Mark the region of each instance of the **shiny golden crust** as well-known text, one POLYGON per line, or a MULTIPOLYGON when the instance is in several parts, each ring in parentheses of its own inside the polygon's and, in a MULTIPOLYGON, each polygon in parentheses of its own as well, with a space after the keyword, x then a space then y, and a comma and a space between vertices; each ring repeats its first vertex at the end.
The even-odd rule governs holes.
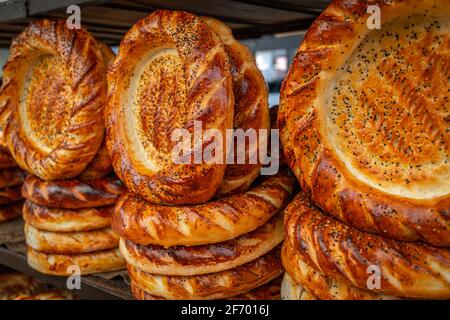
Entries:
POLYGON ((178 245, 190 246, 222 242, 232 239, 256 229, 264 224, 279 211, 284 208, 292 196, 296 183, 291 175, 281 170, 277 175, 270 177, 260 185, 243 194, 234 195, 204 204, 195 206, 184 206, 176 207, 153 205, 135 196, 125 195, 120 198, 116 205, 115 213, 112 220, 112 227, 121 237, 143 245, 153 244, 168 247, 178 245))
POLYGON ((287 272, 284 272, 283 279, 281 285, 281 300, 317 300, 317 298, 315 297, 306 290, 300 284, 296 282, 291 278, 287 272))
MULTIPOLYGON (((256 62, 250 50, 233 37, 231 29, 223 23, 215 19, 207 17, 202 17, 202 19, 219 37, 223 44, 229 59, 233 82, 234 104, 234 121, 233 125, 234 129, 241 129, 245 131, 249 129, 253 129, 258 133, 258 129, 269 129, 268 89, 262 74, 257 67, 256 62)), ((226 168, 225 175, 218 191, 218 195, 244 192, 248 190, 253 182, 259 174, 261 163, 253 164, 248 164, 251 157, 258 157, 258 147, 253 145, 251 149, 247 143, 244 150, 240 149, 235 144, 234 151, 234 164, 228 164, 226 168), (246 164, 237 164, 238 154, 245 153, 246 164)))
MULTIPOLYGON (((78 176, 78 179, 86 181, 87 180, 97 179, 102 178, 114 171, 113 170, 111 160, 106 145, 106 140, 104 139, 99 149, 91 162, 87 166, 83 172, 78 176)), ((115 55, 111 48, 103 43, 98 41, 98 42, 103 59, 106 68, 114 61, 115 55)))
POLYGON ((378 267, 380 271, 381 283, 380 288, 377 292, 390 295, 412 298, 450 298, 450 250, 446 248, 438 248, 420 243, 408 243, 390 239, 357 230, 323 214, 311 204, 304 194, 300 193, 288 206, 285 210, 285 220, 286 238, 303 261, 327 276, 347 282, 358 288, 367 289, 368 268, 372 266, 378 267))
POLYGON ((237 238, 221 243, 187 247, 183 246, 179 246, 166 249, 160 246, 151 245, 147 246, 138 245, 128 240, 121 239, 120 244, 120 248, 121 252, 128 264, 148 273, 178 276, 186 276, 212 273, 230 269, 249 262, 258 258, 271 250, 283 241, 284 237, 284 233, 283 220, 281 215, 277 215, 268 222, 254 231, 243 235, 237 238))
POLYGON ((223 299, 237 295, 258 287, 276 278, 282 274, 283 270, 280 259, 280 249, 276 248, 263 256, 253 261, 235 268, 211 274, 184 277, 180 276, 171 276, 155 275, 146 273, 128 264, 128 271, 131 281, 142 290, 150 294, 168 299, 180 299, 178 300, 190 299, 194 300, 201 299, 223 299))
POLYGON ((80 254, 116 248, 119 243, 119 239, 112 230, 111 228, 107 228, 89 231, 71 232, 57 232, 45 231, 37 229, 32 226, 25 223, 25 227, 24 231, 27 245, 37 251, 45 253, 58 254, 80 254))
MULTIPOLYGON (((172 157, 173 152, 179 144, 181 137, 170 138, 175 129, 181 129, 192 135, 196 121, 201 121, 203 130, 216 129, 224 138, 226 129, 232 128, 234 105, 232 82, 228 60, 225 50, 218 37, 208 26, 197 17, 186 12, 161 10, 136 23, 123 38, 117 58, 108 70, 109 99, 106 113, 107 144, 115 171, 130 191, 153 203, 178 204, 176 205, 203 203, 212 198, 218 189, 225 171, 225 144, 218 141, 218 147, 224 156, 221 160, 222 164, 208 163, 194 164, 193 158, 188 164, 176 164, 172 157)), ((194 140, 188 140, 195 143, 195 149, 203 153, 213 139, 204 137, 202 145, 194 140)))
POLYGON ((28 200, 26 200, 23 206, 23 219, 29 224, 40 230, 59 232, 66 232, 87 231, 105 228, 111 225, 111 218, 114 210, 114 206, 109 206, 93 208, 77 209, 66 209, 50 208, 38 205, 28 200))
MULTIPOLYGON (((227 298, 224 300, 280 300, 280 278, 277 278, 267 283, 249 291, 238 295, 227 298)), ((138 300, 167 300, 162 297, 152 295, 142 290, 131 281, 130 287, 134 297, 138 300)))
POLYGON ((293 149, 299 170, 295 170, 303 189, 311 195, 313 201, 325 211, 354 227, 404 241, 422 240, 436 246, 450 246, 450 225, 448 213, 450 209, 450 139, 448 111, 448 71, 450 60, 449 16, 450 4, 447 0, 399 1, 373 1, 368 4, 379 4, 383 24, 380 30, 369 30, 366 25, 369 16, 366 12, 368 3, 361 1, 335 0, 312 25, 298 51, 281 91, 281 118, 284 114, 288 134, 282 136, 282 142, 293 149))
POLYGON ((71 180, 55 181, 44 181, 35 176, 30 175, 26 178, 22 188, 22 193, 23 197, 39 205, 55 208, 60 208, 75 209, 97 207, 114 204, 125 189, 120 180, 116 178, 105 178, 88 181, 71 180))
POLYGON ((43 285, 36 280, 30 276, 21 273, 15 272, 7 273, 0 274, 0 300, 8 300, 13 299, 19 295, 29 295, 36 294, 39 290, 43 288, 43 285))
POLYGON ((22 216, 22 210, 23 202, 18 202, 12 203, 10 204, 0 205, 0 223, 6 222, 20 217, 22 216))
POLYGON ((52 254, 48 254, 36 251, 29 247, 27 256, 28 264, 30 267, 42 273, 51 275, 66 276, 72 275, 74 271, 72 267, 75 265, 79 267, 82 275, 97 273, 116 271, 125 269, 126 264, 118 249, 107 250, 89 253, 72 255, 52 254))
POLYGON ((98 179, 102 178, 113 172, 113 169, 110 157, 106 146, 106 142, 104 141, 95 156, 93 160, 91 161, 83 172, 77 178, 83 181, 98 179))
MULTIPOLYGON (((288 241, 284 243, 282 251, 282 259, 283 265, 287 272, 293 279, 314 296, 322 300, 395 300, 400 298, 391 296, 368 290, 368 288, 362 289, 353 286, 348 282, 334 279, 325 275, 307 264, 306 262, 302 260, 301 256, 293 250, 288 241)), ((366 278, 370 276, 370 274, 366 274, 366 278)))
POLYGON ((15 187, 10 187, 2 189, 0 189, 0 205, 10 204, 19 201, 21 201, 23 198, 21 194, 21 189, 20 185, 15 187))
POLYGON ((5 141, 13 157, 22 168, 46 180, 67 179, 79 175, 93 158, 100 146, 104 135, 103 111, 106 97, 106 71, 101 52, 94 38, 84 29, 68 29, 65 20, 41 20, 32 23, 12 41, 9 58, 3 70, 4 82, 0 96, 1 118, 7 119, 4 131, 5 141))
POLYGON ((8 169, 0 170, 0 189, 8 187, 14 187, 22 184, 26 176, 26 175, 25 171, 24 171, 19 168, 12 168, 8 169))

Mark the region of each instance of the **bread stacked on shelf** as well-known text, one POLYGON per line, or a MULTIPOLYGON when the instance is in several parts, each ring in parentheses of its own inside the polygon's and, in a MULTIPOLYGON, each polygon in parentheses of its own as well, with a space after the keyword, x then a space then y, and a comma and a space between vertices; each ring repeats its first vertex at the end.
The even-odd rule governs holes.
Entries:
POLYGON ((441 0, 427 1, 374 1, 380 10, 382 24, 380 29, 369 29, 371 18, 365 3, 335 0, 312 25, 299 49, 282 88, 278 121, 286 160, 298 179, 303 190, 285 209, 286 240, 282 252, 283 262, 288 274, 284 279, 282 297, 287 298, 305 298, 331 299, 450 299, 450 170, 449 93, 448 89, 450 28, 449 20, 450 2, 441 0))
MULTIPOLYGON (((3 164, 7 166, 0 170, 0 223, 4 223, 22 217, 22 212, 23 198, 21 194, 21 186, 27 174, 17 166, 14 161, 10 162, 11 167, 5 163, 1 164, 1 154, 0 156, 0 168, 3 164)), ((0 153, 4 151, 0 151, 0 153)))
MULTIPOLYGON (((171 155, 178 142, 170 138, 177 129, 194 136, 199 123, 204 130, 213 129, 225 138, 227 129, 237 128, 258 130, 269 128, 269 112, 267 104, 267 88, 249 50, 234 39, 229 28, 218 21, 208 18, 200 18, 185 12, 157 11, 133 26, 121 42, 118 55, 108 71, 109 99, 106 113, 107 144, 115 171, 129 190, 116 204, 112 227, 120 236, 120 249, 127 262, 133 295, 138 299, 242 299, 279 298, 280 276, 283 272, 280 256, 280 245, 284 237, 282 211, 292 195, 295 182, 286 171, 255 183, 261 167, 260 163, 239 165, 226 163, 226 140, 217 143, 221 158, 216 162, 203 161, 178 163, 171 155)), ((202 135, 199 142, 189 138, 188 144, 202 155, 213 138, 202 135)), ((248 145, 244 150, 234 150, 248 156, 259 151, 257 145, 248 145)), ((266 143, 267 137, 258 137, 266 143)))
MULTIPOLYGON (((26 172, 19 168, 13 157, 10 154, 5 144, 3 135, 4 121, 0 120, 0 224, 5 223, 20 218, 22 214, 23 197, 21 195, 21 186, 26 176, 26 172)), ((0 95, 0 106, 4 103, 0 95)))
POLYGON ((98 42, 84 29, 68 29, 65 20, 40 20, 32 23, 14 39, 10 49, 10 55, 4 69, 4 77, 0 95, 3 102, 0 114, 4 128, 3 133, 6 146, 18 165, 29 173, 22 188, 22 194, 26 201, 24 205, 25 233, 28 250, 28 264, 42 273, 57 275, 68 275, 78 272, 85 274, 118 270, 125 268, 125 263, 118 249, 118 238, 111 230, 110 223, 114 205, 123 190, 120 180, 111 175, 112 167, 104 141, 104 119, 103 115, 107 92, 106 71, 107 64, 115 57, 112 51, 104 45, 98 42))
POLYGON ((28 275, 16 272, 0 273, 0 300, 73 300, 77 298, 69 291, 52 288, 37 280, 28 275))

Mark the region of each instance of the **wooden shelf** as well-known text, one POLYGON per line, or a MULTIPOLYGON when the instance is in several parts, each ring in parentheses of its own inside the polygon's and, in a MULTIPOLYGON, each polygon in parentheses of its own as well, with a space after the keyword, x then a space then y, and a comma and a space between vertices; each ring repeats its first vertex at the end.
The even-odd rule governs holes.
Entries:
MULTIPOLYGON (((73 292, 82 299, 97 300, 132 300, 133 298, 128 285, 124 281, 122 278, 118 277, 108 280, 95 276, 81 276, 81 289, 73 292)), ((66 284, 66 277, 49 276, 38 272, 28 266, 25 255, 11 251, 0 245, 0 264, 29 275, 41 281, 52 285, 61 289, 67 289, 66 284)))
POLYGON ((96 37, 109 45, 118 45, 125 32, 136 22, 157 9, 164 9, 183 10, 220 19, 232 28, 236 37, 240 39, 256 38, 264 35, 301 30, 305 30, 327 5, 331 0, 190 0, 105 0, 101 1, 83 0, 8 0, 0 4, 0 46, 8 47, 13 36, 22 30, 32 19, 45 18, 67 18, 66 8, 73 3, 81 7, 81 21, 96 37))

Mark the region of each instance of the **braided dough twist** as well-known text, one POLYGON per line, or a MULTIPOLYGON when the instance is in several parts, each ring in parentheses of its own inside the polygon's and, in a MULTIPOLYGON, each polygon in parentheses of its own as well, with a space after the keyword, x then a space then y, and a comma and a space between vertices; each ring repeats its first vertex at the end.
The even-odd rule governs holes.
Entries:
POLYGON ((159 10, 135 24, 122 39, 118 56, 108 70, 109 99, 106 112, 107 144, 115 171, 130 191, 139 195, 149 202, 180 205, 202 203, 212 198, 217 191, 225 173, 226 143, 206 134, 206 130, 213 129, 224 138, 227 130, 232 128, 234 105, 230 68, 225 50, 217 35, 202 21, 194 15, 184 12, 159 10), (182 132, 181 139, 190 134, 189 145, 195 149, 195 154, 203 155, 213 140, 217 142, 216 151, 221 163, 213 163, 205 161, 196 162, 193 156, 187 163, 177 163, 172 156, 180 144, 179 140, 174 141, 170 136, 182 132), (200 123, 204 134, 202 139, 193 139, 194 128, 200 123))
POLYGON ((279 247, 275 249, 255 260, 235 268, 211 274, 191 276, 168 276, 148 274, 128 264, 128 271, 131 281, 140 289, 150 294, 168 299, 180 299, 178 300, 190 299, 194 300, 201 299, 222 299, 237 295, 258 287, 280 276, 284 272, 279 258, 280 252, 279 247))
POLYGON ((400 298, 371 291, 358 288, 345 281, 337 280, 327 276, 310 266, 304 261, 302 259, 300 255, 294 251, 288 241, 284 243, 282 251, 282 261, 287 274, 288 274, 305 289, 320 300, 395 300, 400 298))
POLYGON ((281 300, 317 300, 317 298, 312 295, 307 291, 299 284, 292 279, 287 272, 285 272, 282 280, 280 292, 281 300))
POLYGON ((151 245, 147 246, 138 245, 128 240, 120 239, 120 248, 121 252, 128 264, 148 273, 181 276, 197 275, 218 272, 236 267, 256 259, 271 250, 282 242, 284 238, 283 220, 281 215, 277 215, 268 222, 254 231, 243 235, 237 238, 221 243, 187 247, 183 246, 178 246, 166 249, 160 246, 151 245))
POLYGON ((68 29, 65 20, 40 20, 32 23, 19 35, 13 40, 8 60, 4 68, 4 82, 0 95, 0 116, 5 123, 4 132, 5 140, 10 152, 21 168, 46 180, 65 179, 72 178, 80 174, 95 155, 101 144, 104 133, 103 110, 107 92, 105 66, 101 51, 94 38, 84 28, 68 29))
POLYGON ((22 188, 22 193, 23 197, 39 205, 55 208, 75 209, 96 207, 110 205, 114 204, 122 193, 126 191, 121 181, 116 178, 105 178, 88 181, 71 180, 55 181, 45 181, 31 175, 26 178, 22 188))
POLYGON ((290 165, 305 191, 320 208, 346 223, 360 229, 404 241, 423 241, 436 246, 450 246, 450 139, 448 109, 449 105, 448 78, 450 62, 449 25, 450 4, 447 0, 399 1, 372 1, 370 5, 378 5, 382 19, 381 30, 371 30, 366 26, 370 15, 367 2, 338 0, 332 3, 310 27, 295 57, 281 90, 279 123, 285 123, 286 131, 281 136, 287 159, 295 154, 295 166, 290 165))
POLYGON ((244 194, 234 195, 199 205, 173 207, 169 206, 153 205, 137 197, 128 194, 121 197, 116 205, 115 213, 112 220, 112 226, 116 233, 121 237, 143 245, 159 245, 167 247, 178 245, 192 246, 226 241, 252 231, 263 225, 278 212, 285 207, 294 192, 295 182, 292 176, 288 172, 280 171, 277 175, 273 176, 244 194))
POLYGON ((329 277, 347 282, 356 287, 366 290, 370 267, 376 266, 380 273, 380 287, 377 292, 389 295, 412 298, 450 298, 450 250, 446 248, 438 248, 420 243, 409 243, 397 241, 357 230, 327 216, 311 205, 305 194, 299 193, 285 210, 285 221, 286 237, 292 247, 305 263, 329 277))
MULTIPOLYGON (((258 135, 257 140, 263 139, 263 143, 266 143, 267 136, 260 136, 259 129, 270 129, 269 125, 268 90, 263 76, 257 67, 256 62, 250 50, 233 37, 231 29, 223 23, 215 19, 207 17, 202 17, 202 19, 219 37, 223 44, 229 59, 233 81, 233 90, 235 102, 234 109, 234 121, 233 126, 235 130, 240 129, 246 131, 252 128, 258 135)), ((258 156, 258 144, 251 146, 246 144, 244 150, 238 148, 238 144, 234 146, 234 163, 227 165, 225 175, 218 191, 218 195, 246 192, 254 180, 258 177, 261 166, 260 160, 255 164, 250 164, 248 160, 258 156), (241 164, 237 163, 239 153, 245 153, 246 164, 241 164)))
POLYGON ((114 210, 114 206, 109 206, 93 208, 77 209, 72 209, 50 208, 38 205, 28 200, 26 200, 23 206, 23 219, 29 224, 38 229, 47 231, 60 232, 68 232, 87 231, 105 228, 111 225, 111 218, 114 210))
POLYGON ((37 251, 45 253, 58 254, 79 254, 111 249, 118 247, 119 239, 117 235, 109 228, 88 231, 68 232, 56 232, 40 230, 35 228, 25 222, 25 227, 24 231, 27 245, 37 251))
POLYGON ((59 254, 50 254, 39 252, 29 247, 28 248, 27 257, 28 265, 32 268, 42 273, 52 275, 65 276, 69 276, 73 274, 73 270, 72 268, 74 265, 80 268, 81 275, 84 275, 96 273, 109 272, 125 269, 126 265, 125 261, 121 255, 118 248, 114 249, 87 253, 69 255, 59 254))

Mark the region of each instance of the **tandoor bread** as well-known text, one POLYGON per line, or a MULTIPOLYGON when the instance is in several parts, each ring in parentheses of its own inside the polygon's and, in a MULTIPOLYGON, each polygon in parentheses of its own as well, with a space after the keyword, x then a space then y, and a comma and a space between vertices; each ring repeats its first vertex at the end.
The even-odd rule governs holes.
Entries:
POLYGON ((38 229, 56 232, 67 232, 86 231, 105 228, 111 225, 111 218, 113 213, 114 205, 93 208, 77 209, 73 209, 51 208, 38 205, 28 200, 26 200, 23 206, 23 219, 32 226, 38 229))
POLYGON ((89 231, 69 232, 56 232, 39 230, 26 223, 24 231, 27 245, 37 251, 46 253, 59 254, 75 254, 86 253, 110 249, 118 247, 119 239, 117 235, 113 232, 111 228, 107 228, 89 231))
POLYGON ((352 228, 324 214, 310 203, 305 194, 299 193, 284 211, 285 221, 286 239, 302 260, 325 275, 335 279, 348 282, 354 286, 363 289, 367 289, 368 271, 375 267, 378 271, 380 276, 380 286, 376 291, 383 294, 411 298, 429 298, 446 299, 450 298, 450 249, 434 247, 421 243, 408 243, 382 237, 352 228))
POLYGON ((185 12, 160 10, 136 23, 127 33, 121 43, 118 55, 108 70, 108 82, 109 98, 106 112, 107 144, 115 171, 130 191, 139 195, 149 202, 178 205, 202 203, 212 198, 221 184, 226 169, 226 139, 219 140, 205 134, 204 139, 194 139, 194 129, 200 126, 203 131, 212 129, 222 137, 226 137, 226 129, 233 128, 234 103, 231 73, 226 52, 219 38, 200 18, 185 12), (173 154, 177 154, 182 139, 190 134, 189 143, 200 156, 207 152, 206 147, 216 140, 219 163, 211 161, 195 160, 191 152, 188 161, 174 161, 173 154))
MULTIPOLYGON (((282 254, 282 259, 283 265, 286 270, 286 274, 297 284, 315 297, 321 300, 398 300, 400 298, 380 293, 376 291, 370 291, 367 286, 365 289, 357 288, 347 281, 334 279, 325 275, 313 267, 309 266, 295 250, 291 246, 287 240, 283 245, 282 254)), ((372 274, 367 272, 366 279, 372 274)))
POLYGON ((398 1, 371 1, 380 9, 381 29, 368 28, 376 17, 369 13, 366 1, 335 0, 310 27, 295 57, 281 90, 279 123, 286 123, 281 136, 287 159, 292 150, 295 155, 295 166, 290 165, 304 189, 317 205, 327 212, 354 227, 404 241, 422 240, 436 246, 450 246, 450 225, 448 212, 450 208, 450 138, 448 108, 450 95, 448 81, 450 57, 450 2, 446 0, 398 1))
POLYGON ((168 275, 178 275, 183 276, 204 274, 217 272, 236 267, 256 259, 263 255, 274 248, 282 242, 284 238, 284 232, 283 219, 281 215, 277 215, 268 222, 254 231, 245 234, 237 238, 220 243, 186 247, 184 246, 177 246, 168 248, 152 245, 146 246, 138 245, 128 240, 120 239, 120 248, 121 252, 128 264, 148 273, 168 275))
POLYGON ((104 123, 103 114, 107 90, 105 66, 100 48, 94 38, 84 28, 68 29, 65 20, 40 20, 31 23, 26 29, 13 40, 8 60, 3 70, 4 82, 0 95, 3 102, 0 118, 7 119, 4 129, 4 137, 9 150, 21 168, 46 180, 65 179, 72 178, 80 174, 97 153, 104 136, 104 123))
MULTIPOLYGON (((249 291, 239 294, 224 299, 226 300, 280 300, 280 288, 281 286, 280 277, 249 291)), ((153 295, 150 294, 141 289, 132 282, 131 282, 130 286, 134 297, 138 300, 166 300, 165 298, 153 295)))
POLYGON ((237 295, 258 287, 280 276, 284 272, 279 258, 280 252, 279 247, 275 249, 255 260, 232 269, 210 274, 191 276, 172 276, 156 275, 144 272, 128 264, 128 271, 131 281, 140 289, 152 295, 158 296, 168 299, 190 299, 194 300, 203 299, 222 299, 237 295))
POLYGON ((138 197, 128 194, 121 197, 116 205, 115 213, 112 220, 112 226, 115 232, 121 237, 143 245, 153 244, 168 247, 179 245, 191 246, 221 242, 232 239, 256 229, 265 223, 278 212, 283 209, 291 198, 295 188, 295 182, 293 177, 285 171, 281 171, 276 175, 270 177, 266 180, 245 193, 226 197, 199 205, 189 206, 171 206, 153 205, 138 197))
POLYGON ((22 187, 22 193, 23 197, 39 205, 55 208, 60 208, 75 209, 97 207, 114 204, 125 189, 120 180, 114 177, 103 178, 88 181, 72 180, 44 181, 33 175, 28 175, 22 187))
POLYGON ((49 254, 37 251, 29 247, 28 249, 27 256, 28 265, 38 271, 45 274, 63 276, 71 276, 76 270, 72 267, 77 266, 82 275, 104 272, 110 272, 124 269, 126 265, 125 261, 121 255, 119 249, 112 249, 88 253, 68 255, 60 254, 49 254))
POLYGON ((267 146, 267 133, 261 134, 260 129, 268 130, 269 126, 268 89, 262 74, 257 67, 256 62, 250 50, 233 37, 231 29, 223 23, 215 19, 207 17, 202 17, 202 20, 218 35, 224 46, 229 59, 233 83, 233 90, 235 103, 234 108, 234 119, 233 126, 235 130, 253 130, 258 135, 256 144, 252 145, 246 143, 244 147, 235 144, 234 149, 234 164, 227 164, 225 175, 218 191, 218 195, 241 192, 245 192, 259 174, 261 166, 261 159, 258 159, 258 142, 263 143, 267 146), (238 164, 239 156, 245 156, 245 164, 238 164), (251 164, 249 160, 253 158, 257 159, 256 163, 251 164))
MULTIPOLYGON (((102 178, 104 177, 113 171, 111 160, 106 146, 106 140, 104 139, 99 149, 91 162, 87 166, 84 171, 77 177, 81 180, 89 180, 102 178)), ((111 48, 99 41, 97 41, 101 51, 104 63, 106 68, 114 61, 115 55, 111 48)))
POLYGON ((282 280, 280 292, 281 300, 318 300, 307 291, 299 284, 292 279, 286 271, 282 280))

